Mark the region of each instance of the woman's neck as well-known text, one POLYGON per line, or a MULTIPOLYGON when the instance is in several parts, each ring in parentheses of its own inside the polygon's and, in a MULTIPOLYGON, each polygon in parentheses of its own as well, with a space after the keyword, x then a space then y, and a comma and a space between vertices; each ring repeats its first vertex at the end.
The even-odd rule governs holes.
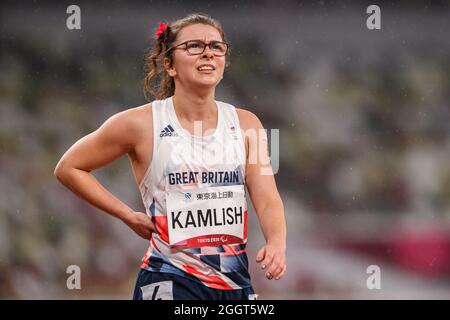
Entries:
POLYGON ((179 117, 189 122, 200 121, 206 121, 217 116, 217 110, 215 104, 214 95, 214 91, 211 91, 204 95, 196 93, 189 92, 184 90, 175 90, 173 101, 174 107, 179 117))

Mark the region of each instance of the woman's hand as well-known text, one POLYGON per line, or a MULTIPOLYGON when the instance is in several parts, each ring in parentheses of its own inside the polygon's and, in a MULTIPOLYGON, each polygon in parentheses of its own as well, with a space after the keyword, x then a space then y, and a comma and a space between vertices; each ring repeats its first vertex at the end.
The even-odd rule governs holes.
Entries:
POLYGON ((148 215, 144 213, 138 212, 132 212, 126 216, 123 220, 127 225, 141 237, 150 241, 152 232, 155 232, 156 230, 155 226, 148 215))
POLYGON ((268 242, 267 244, 258 251, 256 258, 256 262, 261 263, 261 267, 264 271, 267 267, 266 276, 269 280, 274 279, 278 280, 282 278, 286 270, 286 246, 282 244, 272 243, 268 242))

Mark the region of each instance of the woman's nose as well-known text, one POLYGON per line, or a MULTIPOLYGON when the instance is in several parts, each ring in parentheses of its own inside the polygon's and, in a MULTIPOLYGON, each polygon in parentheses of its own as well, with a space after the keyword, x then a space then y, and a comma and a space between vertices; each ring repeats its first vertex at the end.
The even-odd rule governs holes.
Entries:
POLYGON ((212 51, 209 46, 206 46, 204 51, 202 55, 202 57, 213 58, 214 56, 213 52, 212 51))

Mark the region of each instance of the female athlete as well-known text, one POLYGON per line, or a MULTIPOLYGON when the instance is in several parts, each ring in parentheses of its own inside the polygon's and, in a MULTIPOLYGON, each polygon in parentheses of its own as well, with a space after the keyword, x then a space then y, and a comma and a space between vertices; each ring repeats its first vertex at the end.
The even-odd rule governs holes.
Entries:
POLYGON ((156 99, 147 104, 122 111, 109 118, 95 131, 80 139, 61 157, 54 172, 58 180, 80 197, 96 207, 121 220, 140 236, 149 240, 149 248, 143 257, 134 292, 134 299, 176 299, 240 300, 257 298, 251 283, 246 252, 247 232, 247 220, 246 189, 256 211, 266 242, 255 257, 269 280, 282 278, 286 271, 286 227, 283 204, 277 188, 268 156, 267 137, 259 118, 252 113, 215 99, 215 89, 223 77, 229 51, 221 24, 209 16, 193 14, 169 24, 161 23, 155 34, 156 40, 146 59, 146 75, 144 81, 144 93, 156 99), (124 154, 128 155, 147 213, 135 211, 104 188, 90 172, 110 163, 124 154))

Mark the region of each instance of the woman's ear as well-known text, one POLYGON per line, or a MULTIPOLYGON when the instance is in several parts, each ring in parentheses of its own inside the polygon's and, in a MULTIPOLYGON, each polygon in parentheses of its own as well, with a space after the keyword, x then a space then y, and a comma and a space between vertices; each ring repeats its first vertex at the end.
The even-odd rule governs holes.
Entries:
POLYGON ((174 77, 176 74, 176 72, 173 66, 171 59, 165 57, 163 61, 164 68, 169 75, 169 76, 174 77))

